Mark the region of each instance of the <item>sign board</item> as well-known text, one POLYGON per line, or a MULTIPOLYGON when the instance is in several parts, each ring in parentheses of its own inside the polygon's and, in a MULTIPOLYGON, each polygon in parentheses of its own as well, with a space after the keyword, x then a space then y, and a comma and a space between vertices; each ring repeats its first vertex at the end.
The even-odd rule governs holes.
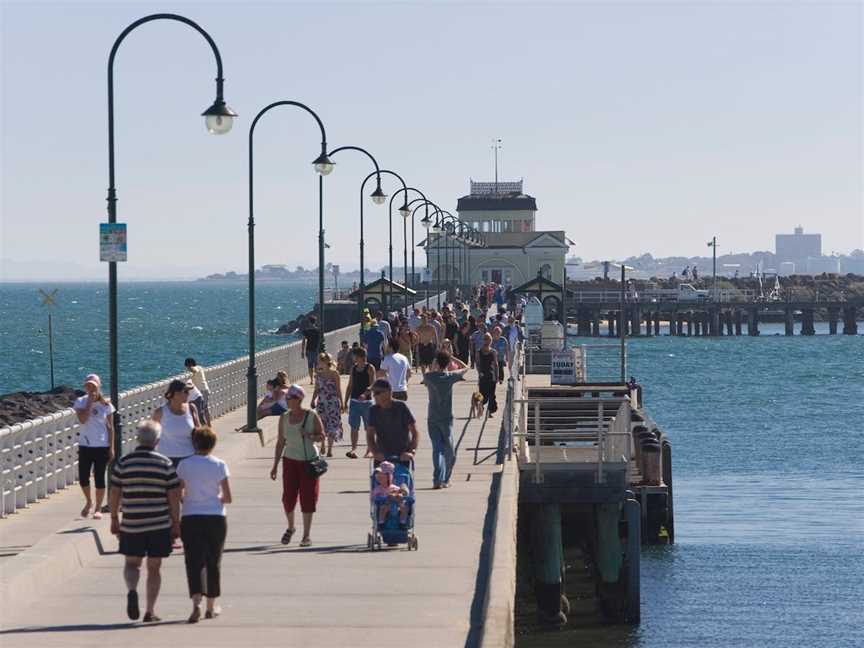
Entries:
POLYGON ((100 262, 127 262, 127 227, 125 223, 120 224, 116 223, 100 223, 100 262))
POLYGON ((554 385, 568 385, 580 383, 585 381, 585 369, 583 359, 582 349, 567 349, 559 351, 553 351, 551 355, 551 377, 550 382, 554 385))

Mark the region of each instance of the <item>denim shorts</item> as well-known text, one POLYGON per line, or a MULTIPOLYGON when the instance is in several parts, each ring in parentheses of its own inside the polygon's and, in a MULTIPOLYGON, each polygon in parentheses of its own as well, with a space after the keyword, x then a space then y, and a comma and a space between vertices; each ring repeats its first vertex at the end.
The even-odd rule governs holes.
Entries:
POLYGON ((350 429, 359 429, 361 420, 362 419, 364 431, 368 426, 369 413, 373 400, 360 400, 350 399, 349 404, 348 421, 350 429))
POLYGON ((318 355, 317 351, 307 351, 306 353, 307 365, 308 369, 312 369, 316 368, 318 360, 318 355))

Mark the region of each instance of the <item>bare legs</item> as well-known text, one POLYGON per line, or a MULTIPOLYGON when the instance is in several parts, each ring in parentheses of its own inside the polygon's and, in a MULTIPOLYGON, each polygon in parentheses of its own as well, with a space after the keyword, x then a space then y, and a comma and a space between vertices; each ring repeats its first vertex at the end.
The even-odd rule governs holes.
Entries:
MULTIPOLYGON (((310 537, 310 533, 313 515, 313 513, 302 512, 302 517, 303 535, 301 541, 309 541, 310 537)), ((289 529, 295 529, 295 515, 293 510, 292 512, 286 514, 289 529)))
MULTIPOLYGON (((146 595, 146 613, 150 615, 154 614, 155 604, 161 588, 161 558, 148 557, 146 566, 147 572, 146 595)), ((143 561, 143 557, 127 556, 124 568, 124 580, 129 591, 136 591, 140 577, 141 568, 143 561)))
MULTIPOLYGON (((85 505, 81 511, 81 517, 87 518, 92 507, 91 490, 89 484, 87 485, 80 485, 86 501, 85 505)), ((99 492, 97 489, 97 497, 99 492)), ((104 496, 104 489, 102 492, 104 496)), ((97 505, 97 510, 99 510, 97 505)))

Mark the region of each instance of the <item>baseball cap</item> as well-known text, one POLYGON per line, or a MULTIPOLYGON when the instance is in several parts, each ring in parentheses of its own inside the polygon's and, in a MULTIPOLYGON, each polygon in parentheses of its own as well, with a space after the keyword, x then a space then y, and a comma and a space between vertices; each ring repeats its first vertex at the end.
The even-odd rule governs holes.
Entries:
POLYGON ((101 388, 101 380, 99 376, 95 373, 91 373, 85 377, 84 384, 92 383, 97 389, 101 388))

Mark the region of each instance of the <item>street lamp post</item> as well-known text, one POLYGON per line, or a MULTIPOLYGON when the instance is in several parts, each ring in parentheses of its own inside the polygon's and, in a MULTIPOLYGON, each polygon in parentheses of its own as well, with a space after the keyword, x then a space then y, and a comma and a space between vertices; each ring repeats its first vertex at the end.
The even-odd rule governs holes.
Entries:
POLYGON ((360 231, 361 235, 360 242, 360 290, 359 307, 360 319, 362 320, 363 305, 365 300, 365 284, 364 240, 363 236, 364 226, 364 222, 362 204, 362 198, 366 184, 372 177, 377 176, 379 180, 379 188, 372 194, 373 200, 376 204, 382 204, 386 201, 387 195, 380 191, 380 175, 385 174, 390 175, 398 179, 404 188, 407 186, 401 176, 392 170, 386 169, 382 169, 371 173, 365 178, 361 184, 361 192, 360 231))
POLYGON ((321 349, 325 349, 324 338, 324 243, 323 214, 323 176, 332 172, 334 164, 327 155, 326 133, 323 123, 314 111, 302 103, 284 100, 272 103, 260 110, 250 125, 248 147, 248 203, 249 207, 248 226, 248 273, 249 363, 247 371, 247 417, 246 432, 258 432, 256 411, 257 401, 256 334, 255 305, 254 214, 254 134, 257 123, 271 109, 281 106, 291 106, 303 110, 314 118, 319 128, 321 136, 321 153, 312 163, 319 176, 319 235, 318 239, 319 255, 319 324, 321 332, 320 339, 321 349))
MULTIPOLYGON (((405 286, 407 289, 407 221, 411 214, 411 210, 407 200, 408 191, 413 191, 420 195, 424 201, 426 197, 420 190, 413 187, 406 186, 394 192, 390 200, 390 284, 389 288, 390 292, 390 299, 392 303, 393 268, 392 263, 392 202, 399 193, 404 193, 403 205, 398 209, 403 218, 403 260, 404 270, 403 274, 405 286)), ((407 310, 407 291, 403 289, 403 307, 407 310)))
MULTIPOLYGON (((120 45, 129 33, 143 24, 158 20, 170 20, 185 24, 197 31, 207 42, 211 48, 216 62, 217 71, 216 82, 216 97, 212 105, 203 112, 207 129, 211 134, 224 134, 231 130, 236 113, 224 102, 223 91, 224 80, 221 55, 211 36, 195 22, 181 15, 166 13, 159 13, 143 17, 128 25, 116 39, 110 51, 107 68, 109 185, 107 193, 107 209, 109 224, 117 223, 115 171, 114 94, 114 61, 120 45)), ((122 428, 119 410, 118 317, 117 265, 115 261, 109 261, 109 331, 110 385, 111 399, 116 409, 113 418, 115 438, 115 457, 122 456, 122 428)))
POLYGON ((712 248, 712 293, 713 291, 712 301, 717 301, 716 272, 716 260, 717 238, 716 236, 713 236, 711 241, 708 242, 707 245, 712 248))
POLYGON ((364 193, 366 180, 376 176, 376 188, 370 196, 375 204, 379 205, 383 204, 387 196, 382 190, 381 183, 381 171, 376 159, 366 150, 360 147, 350 146, 344 146, 333 150, 329 154, 331 157, 337 153, 346 150, 352 150, 365 154, 372 162, 376 170, 368 175, 361 185, 360 200, 360 297, 358 300, 359 307, 358 312, 358 319, 362 320, 364 285, 364 220, 363 216, 364 204, 364 193))

